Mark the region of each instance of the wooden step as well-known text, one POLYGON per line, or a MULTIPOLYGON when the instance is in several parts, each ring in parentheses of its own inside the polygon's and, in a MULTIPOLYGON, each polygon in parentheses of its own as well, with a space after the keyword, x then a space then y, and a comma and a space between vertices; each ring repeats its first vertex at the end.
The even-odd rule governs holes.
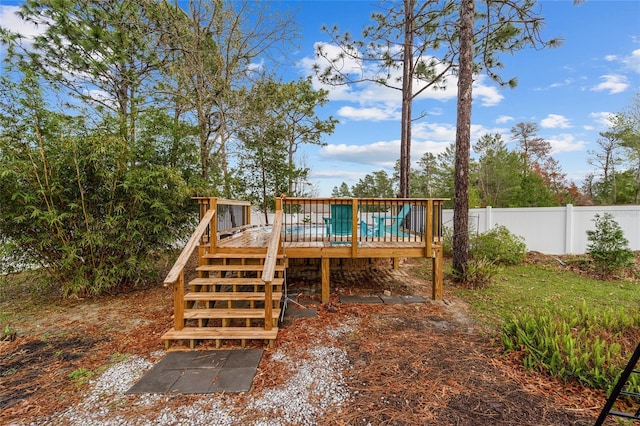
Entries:
MULTIPOLYGON (((184 319, 241 319, 245 318, 256 319, 263 319, 265 315, 264 309, 252 309, 236 308, 228 309, 214 308, 212 309, 185 309, 184 314, 184 319)), ((272 313, 272 319, 276 319, 279 318, 281 310, 273 308, 272 313)))
POLYGON ((274 327, 270 330, 266 330, 261 327, 186 327, 181 330, 172 329, 166 332, 161 338, 163 340, 193 340, 224 339, 267 339, 269 340, 276 339, 278 331, 278 327, 274 327))
MULTIPOLYGON (((266 248, 264 253, 243 253, 231 252, 227 253, 223 252, 209 253, 204 254, 203 258, 214 259, 264 259, 266 256, 266 248)), ((277 258, 282 259, 285 257, 282 255, 278 255, 277 258)))
MULTIPOLYGON (((184 299, 186 301, 260 301, 264 301, 265 297, 265 293, 261 292, 190 292, 185 294, 184 299)), ((272 292, 272 300, 275 301, 280 300, 282 296, 282 292, 272 292)))
MULTIPOLYGON (((197 278, 190 281, 189 284, 193 286, 200 285, 265 285, 261 278, 228 278, 206 277, 202 278, 197 278)), ((272 285, 281 285, 284 283, 284 279, 282 277, 274 278, 272 285)))
MULTIPOLYGON (((218 272, 239 271, 243 272, 250 271, 261 271, 264 269, 264 265, 260 264, 233 264, 223 265, 218 264, 214 265, 201 265, 196 268, 197 271, 218 272)), ((280 264, 276 264, 275 271, 284 271, 284 265, 280 264)))

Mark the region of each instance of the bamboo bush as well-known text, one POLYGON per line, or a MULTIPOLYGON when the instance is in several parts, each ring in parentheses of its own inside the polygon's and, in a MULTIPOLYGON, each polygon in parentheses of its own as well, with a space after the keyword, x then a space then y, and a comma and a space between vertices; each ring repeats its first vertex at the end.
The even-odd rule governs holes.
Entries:
POLYGON ((0 104, 0 232, 3 256, 10 262, 21 262, 39 267, 66 296, 84 296, 111 291, 120 287, 140 284, 153 279, 155 270, 154 255, 170 246, 183 236, 191 218, 186 206, 189 201, 185 181, 177 170, 168 166, 160 154, 164 149, 158 145, 161 138, 126 139, 119 131, 116 120, 105 117, 95 124, 82 116, 72 116, 48 110, 37 77, 27 73, 21 81, 2 80, 2 98, 0 104))

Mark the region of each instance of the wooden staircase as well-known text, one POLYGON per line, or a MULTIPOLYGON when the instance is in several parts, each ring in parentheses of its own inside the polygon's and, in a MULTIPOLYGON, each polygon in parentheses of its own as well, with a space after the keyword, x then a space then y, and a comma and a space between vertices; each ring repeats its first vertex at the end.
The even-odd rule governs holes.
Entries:
POLYGON ((215 229, 215 209, 210 209, 206 213, 165 280, 165 286, 172 286, 174 293, 174 327, 161 336, 167 349, 176 341, 188 341, 190 349, 194 349, 199 341, 215 341, 216 347, 221 347, 225 341, 240 340, 243 348, 248 340, 264 340, 272 347, 278 334, 278 323, 286 263, 286 259, 280 254, 282 250, 281 240, 282 212, 277 212, 268 246, 258 250, 246 251, 241 248, 223 252, 217 251, 215 242, 218 237, 206 235, 210 229, 215 229), (197 246, 199 254, 196 278, 185 284, 184 277, 184 267, 197 246))
POLYGON ((162 336, 168 348, 172 341, 188 340, 191 348, 195 348, 197 341, 208 340, 215 340, 217 348, 226 340, 240 340, 243 348, 247 340, 266 340, 272 345, 277 335, 285 265, 283 257, 278 255, 275 268, 276 276, 272 282, 270 328, 265 322, 266 315, 265 302, 265 284, 261 277, 267 250, 261 254, 223 253, 205 254, 201 259, 201 265, 197 267, 199 277, 188 282, 184 296, 183 327, 180 331, 174 327, 162 336))

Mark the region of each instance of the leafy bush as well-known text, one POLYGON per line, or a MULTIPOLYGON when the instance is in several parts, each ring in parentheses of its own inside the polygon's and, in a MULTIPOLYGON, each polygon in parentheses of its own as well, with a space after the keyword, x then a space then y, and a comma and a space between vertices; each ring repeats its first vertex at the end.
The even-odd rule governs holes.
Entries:
POLYGON ((153 254, 170 246, 185 233, 185 226, 193 220, 185 206, 189 196, 184 180, 178 171, 165 165, 157 153, 164 151, 153 138, 128 140, 119 133, 117 126, 100 125, 93 127, 82 117, 65 115, 46 110, 37 80, 28 77, 19 84, 3 80, 5 98, 0 99, 0 233, 3 239, 3 256, 41 266, 66 295, 82 296, 104 292, 126 285, 138 284, 154 278, 153 254))
POLYGON ((472 258, 464 265, 462 273, 456 274, 454 271, 454 279, 459 282, 463 282, 470 288, 476 289, 483 288, 490 283, 493 278, 501 271, 500 267, 492 261, 485 258, 476 259, 472 258))
POLYGON ((526 253, 526 247, 523 238, 512 233, 505 226, 497 226, 490 231, 471 237, 470 254, 474 259, 487 259, 499 265, 513 265, 521 263, 525 259, 526 253))
POLYGON ((609 212, 602 215, 596 214, 593 219, 596 230, 587 230, 588 240, 590 243, 587 247, 587 252, 593 261, 598 273, 605 277, 610 276, 621 269, 633 266, 634 258, 633 252, 628 248, 628 241, 624 236, 622 229, 609 212))
POLYGON ((583 305, 580 309, 561 312, 545 310, 517 313, 505 322, 502 332, 502 342, 507 351, 522 350, 524 367, 554 375, 566 382, 573 380, 596 389, 608 390, 614 385, 618 375, 625 365, 627 360, 618 341, 624 341, 623 336, 640 327, 640 313, 608 310, 599 314, 583 305))
POLYGON ((441 241, 443 253, 444 256, 452 256, 453 252, 453 230, 451 227, 443 226, 442 233, 442 241, 441 241))

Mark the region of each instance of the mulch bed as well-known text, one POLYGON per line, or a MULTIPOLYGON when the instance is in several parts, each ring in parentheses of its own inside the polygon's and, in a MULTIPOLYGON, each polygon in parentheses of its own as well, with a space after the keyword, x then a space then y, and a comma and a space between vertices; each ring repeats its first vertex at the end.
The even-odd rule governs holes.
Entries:
MULTIPOLYGON (((423 305, 340 305, 337 314, 321 309, 316 319, 299 320, 283 332, 282 341, 293 341, 302 352, 306 340, 317 340, 314 328, 337 326, 351 318, 358 318, 358 331, 350 334, 341 342, 349 357, 352 368, 345 373, 349 389, 354 398, 346 407, 324 419, 319 419, 319 424, 370 425, 407 425, 422 424, 447 425, 591 425, 598 414, 603 402, 603 394, 574 385, 566 385, 552 378, 524 371, 516 356, 505 357, 496 342, 479 330, 475 332, 458 331, 459 326, 447 312, 446 305, 428 303, 423 305)), ((273 374, 261 374, 259 383, 254 383, 256 391, 277 386, 280 378, 288 376, 286 371, 274 371, 273 374)))
MULTIPOLYGON (((344 374, 352 399, 350 403, 317 420, 319 425, 409 425, 418 424, 453 425, 591 425, 604 403, 604 394, 573 384, 567 385, 541 374, 524 370, 517 354, 503 355, 499 344, 491 335, 460 321, 447 303, 381 305, 340 305, 338 294, 359 293, 357 285, 378 293, 388 287, 389 282, 371 281, 358 273, 340 277, 349 283, 336 282, 337 294, 332 295, 332 310, 320 304, 317 317, 297 319, 279 333, 277 345, 305 356, 307 346, 317 341, 318 331, 357 320, 358 328, 341 338, 339 345, 349 355, 350 367, 344 374)), ((72 405, 81 398, 88 385, 73 379, 71 373, 83 370, 97 374, 113 363, 116 354, 138 354, 147 358, 163 347, 159 336, 171 326, 171 289, 157 287, 91 301, 77 301, 64 308, 77 313, 75 320, 69 322, 65 313, 26 318, 30 323, 29 331, 20 333, 15 341, 0 344, 0 423, 31 422, 72 405)), ((273 350, 266 350, 250 393, 236 398, 239 403, 283 383, 288 374, 285 366, 268 362, 273 350)), ((407 270, 400 271, 398 276, 386 269, 384 274, 404 283, 403 291, 415 292, 417 283, 406 284, 407 270)), ((175 397, 174 404, 190 401, 195 397, 175 397)), ((446 293, 444 297, 459 307, 462 303, 446 293)))

